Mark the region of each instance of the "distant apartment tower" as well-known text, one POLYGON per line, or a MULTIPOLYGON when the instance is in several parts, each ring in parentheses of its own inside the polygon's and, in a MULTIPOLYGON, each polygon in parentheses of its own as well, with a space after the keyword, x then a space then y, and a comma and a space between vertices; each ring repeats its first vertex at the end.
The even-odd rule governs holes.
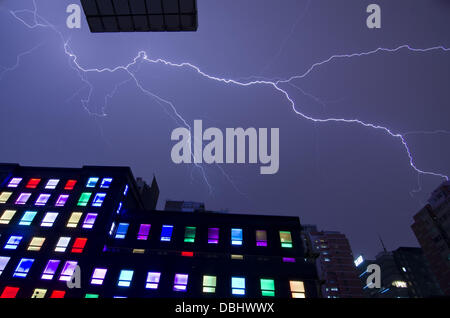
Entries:
POLYGON ((310 256, 316 256, 316 266, 319 278, 322 282, 321 287, 322 298, 362 298, 364 295, 362 288, 363 287, 354 264, 354 257, 348 240, 344 234, 333 231, 318 231, 316 227, 311 225, 303 227, 304 235, 304 240, 310 251, 310 256))
POLYGON ((424 298, 440 296, 441 292, 435 278, 430 269, 427 261, 420 248, 410 247, 401 247, 396 250, 389 252, 385 250, 377 255, 375 260, 364 260, 361 256, 355 260, 355 264, 359 270, 361 280, 364 285, 364 291, 368 297, 375 298, 424 298), (367 278, 371 273, 367 272, 367 267, 371 264, 375 264, 380 267, 381 275, 381 284, 380 288, 371 288, 371 283, 367 284, 367 278))
POLYGON ((428 201, 428 204, 414 216, 414 222, 411 226, 424 253, 430 265, 432 270, 438 281, 442 291, 446 296, 450 295, 450 182, 446 181, 439 186, 432 194, 428 201))

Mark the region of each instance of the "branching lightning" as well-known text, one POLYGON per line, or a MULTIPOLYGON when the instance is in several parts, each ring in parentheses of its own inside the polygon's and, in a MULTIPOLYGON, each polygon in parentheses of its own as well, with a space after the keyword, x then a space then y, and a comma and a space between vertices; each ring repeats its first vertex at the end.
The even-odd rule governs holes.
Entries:
MULTIPOLYGON (((346 54, 335 54, 324 60, 314 63, 302 73, 285 79, 264 79, 260 77, 251 77, 239 80, 221 77, 205 73, 201 68, 188 62, 176 63, 161 58, 151 59, 145 51, 138 52, 135 58, 127 64, 120 65, 112 68, 91 68, 82 66, 77 55, 73 51, 69 45, 69 41, 64 38, 63 34, 44 18, 37 13, 35 0, 33 0, 34 10, 27 10, 11 11, 12 16, 32 30, 39 27, 48 28, 54 31, 61 37, 64 52, 69 59, 71 67, 79 76, 81 80, 89 90, 87 96, 81 100, 83 106, 90 115, 97 115, 90 112, 89 107, 90 99, 94 88, 87 78, 88 73, 110 73, 123 72, 129 76, 127 80, 118 84, 111 93, 105 97, 105 105, 102 109, 101 117, 106 115, 105 110, 108 101, 123 84, 131 82, 144 94, 156 100, 158 104, 168 106, 175 120, 190 130, 190 126, 178 111, 172 102, 155 94, 143 86, 136 76, 137 70, 142 63, 167 65, 167 67, 189 69, 198 75, 206 79, 224 84, 243 87, 258 86, 265 86, 280 94, 288 103, 294 113, 303 119, 317 123, 340 123, 365 127, 382 131, 392 138, 397 139, 404 149, 411 167, 418 175, 428 175, 449 180, 448 176, 442 173, 425 170, 417 166, 409 146, 406 140, 406 135, 417 134, 434 134, 439 133, 450 134, 450 131, 441 130, 433 131, 424 131, 400 133, 396 132, 392 129, 379 124, 367 122, 356 118, 316 118, 308 115, 301 111, 287 90, 281 86, 284 84, 301 90, 304 95, 323 105, 322 101, 316 97, 303 91, 300 87, 294 84, 295 80, 304 79, 318 68, 339 59, 350 59, 364 57, 382 53, 396 53, 403 50, 413 53, 426 53, 434 51, 450 52, 450 48, 442 46, 437 46, 426 48, 415 48, 406 44, 391 48, 384 48, 380 47, 369 51, 346 54), (23 13, 33 14, 34 20, 33 25, 18 16, 23 13)), ((204 179, 210 190, 212 189, 203 167, 198 166, 201 170, 204 179)), ((228 175, 219 167, 229 181, 234 185, 228 175)))

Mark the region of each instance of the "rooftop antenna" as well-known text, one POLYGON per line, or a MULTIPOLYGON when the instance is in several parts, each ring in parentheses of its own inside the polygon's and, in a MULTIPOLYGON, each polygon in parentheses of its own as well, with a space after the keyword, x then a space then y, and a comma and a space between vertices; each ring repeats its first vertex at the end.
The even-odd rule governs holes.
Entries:
POLYGON ((380 241, 382 246, 385 253, 387 253, 387 250, 383 241, 380 235, 378 233, 378 237, 380 241))

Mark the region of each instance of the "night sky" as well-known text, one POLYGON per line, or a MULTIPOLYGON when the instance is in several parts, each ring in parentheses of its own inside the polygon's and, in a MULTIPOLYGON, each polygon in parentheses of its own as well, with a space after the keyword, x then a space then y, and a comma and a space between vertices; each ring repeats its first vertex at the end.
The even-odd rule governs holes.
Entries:
MULTIPOLYGON (((169 105, 141 91, 125 71, 83 74, 78 71, 62 46, 67 40, 79 64, 86 69, 113 67, 130 63, 142 50, 152 59, 161 58, 175 63, 190 62, 209 75, 244 81, 253 76, 277 79, 304 73, 314 64, 336 55, 371 51, 379 47, 394 48, 407 44, 415 48, 450 47, 450 2, 446 0, 339 0, 227 0, 198 0, 199 30, 187 33, 91 34, 84 18, 81 30, 69 30, 65 25, 67 5, 78 0, 36 0, 38 13, 55 27, 33 27, 35 22, 30 11, 16 13, 29 27, 15 18, 11 10, 34 10, 32 1, 0 0, 0 162, 19 163, 23 165, 77 167, 84 165, 130 165, 135 175, 150 180, 155 173, 161 190, 159 207, 163 208, 165 199, 203 201, 208 209, 235 212, 299 216, 302 223, 318 225, 319 229, 342 231, 348 236, 355 254, 363 253, 370 258, 381 250, 378 233, 390 250, 402 246, 418 246, 410 227, 413 216, 423 205, 429 195, 444 179, 436 176, 418 174, 410 165, 407 153, 399 138, 392 137, 383 130, 370 128, 353 123, 319 123, 305 119, 295 113, 284 95, 267 85, 240 86, 213 81, 199 75, 190 68, 177 68, 161 64, 139 63, 132 69, 140 85, 146 90, 173 104, 181 116, 192 126, 194 119, 202 119, 204 127, 232 128, 239 127, 280 128, 280 171, 274 175, 259 175, 259 165, 202 165, 208 182, 203 177, 202 170, 191 165, 175 165, 170 158, 172 129, 182 126, 169 105), (382 10, 382 29, 370 31, 365 25, 368 3, 378 3, 382 10), (89 102, 81 102, 88 97, 91 86, 92 92, 89 102)), ((450 130, 450 51, 412 52, 402 48, 394 53, 381 52, 361 57, 337 58, 316 68, 304 78, 282 85, 296 103, 297 110, 311 117, 356 119, 389 128, 393 133, 420 132, 405 135, 416 166, 422 170, 450 176, 450 134, 441 130, 450 130)))

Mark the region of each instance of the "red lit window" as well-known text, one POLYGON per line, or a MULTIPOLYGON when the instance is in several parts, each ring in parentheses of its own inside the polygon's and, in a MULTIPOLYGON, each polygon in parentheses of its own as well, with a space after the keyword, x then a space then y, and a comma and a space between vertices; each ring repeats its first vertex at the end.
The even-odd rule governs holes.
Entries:
POLYGON ((181 255, 187 257, 193 257, 194 253, 193 255, 193 252, 182 251, 181 255))
POLYGON ((55 290, 54 290, 51 295, 50 298, 64 298, 66 292, 65 291, 55 290))
POLYGON ((0 298, 15 298, 19 290, 19 288, 15 287, 11 287, 7 286, 5 288, 0 296, 0 298))
POLYGON ((31 178, 26 186, 26 188, 34 189, 37 188, 38 184, 40 183, 41 179, 36 178, 32 178, 32 180, 31 178))
POLYGON ((77 180, 68 180, 64 188, 64 190, 73 190, 73 189, 77 182, 77 180))
POLYGON ((77 238, 74 243, 73 247, 72 248, 72 253, 82 253, 87 241, 87 238, 77 238))

